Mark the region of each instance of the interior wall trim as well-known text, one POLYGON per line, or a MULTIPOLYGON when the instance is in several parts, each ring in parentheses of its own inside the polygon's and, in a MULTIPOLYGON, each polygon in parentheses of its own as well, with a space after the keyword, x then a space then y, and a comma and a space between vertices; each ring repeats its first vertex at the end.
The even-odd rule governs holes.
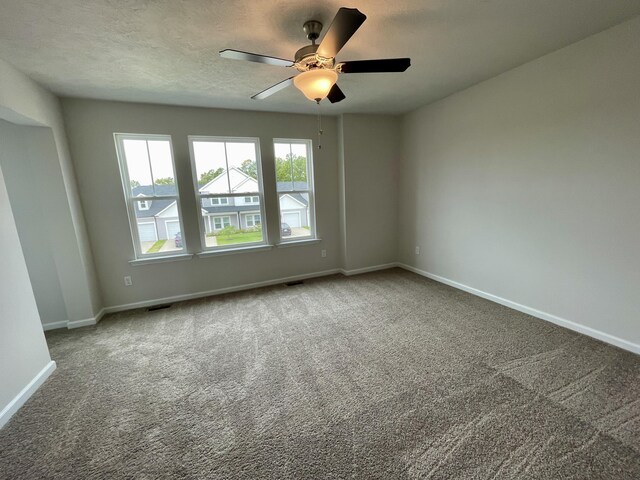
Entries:
POLYGON ((516 310, 569 329, 623 349, 632 352, 636 354, 640 354, 640 345, 587 326, 538 310, 474 288, 446 278, 431 273, 403 263, 399 263, 398 266, 404 269, 439 282, 516 310))
POLYGON ((38 389, 43 384, 56 368, 56 364, 55 361, 49 361, 46 365, 9 403, 9 404, 0 411, 0 428, 2 428, 10 419, 26 402, 38 389))
POLYGON ((280 284, 288 282, 320 277, 341 273, 341 270, 336 268, 317 272, 309 273, 269 280, 239 285, 189 294, 185 294, 149 300, 114 306, 106 307, 103 310, 105 314, 153 306, 163 304, 188 300, 252 289, 280 284))
POLYGON ((45 331, 64 328, 71 329, 87 326, 95 325, 99 322, 106 312, 104 308, 102 308, 95 317, 84 319, 71 321, 71 320, 46 323, 42 324, 44 332, 45 331))
POLYGON ((346 276, 356 275, 370 272, 388 269, 397 267, 399 263, 393 262, 389 263, 372 266, 355 269, 340 269, 341 273, 346 276))

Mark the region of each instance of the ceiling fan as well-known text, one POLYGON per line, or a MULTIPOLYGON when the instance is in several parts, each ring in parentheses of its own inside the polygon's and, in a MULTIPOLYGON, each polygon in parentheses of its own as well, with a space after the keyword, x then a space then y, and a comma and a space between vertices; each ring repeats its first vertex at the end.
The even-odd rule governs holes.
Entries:
POLYGON ((336 83, 339 74, 355 73, 404 72, 410 65, 410 58, 401 58, 349 61, 336 63, 335 57, 366 19, 365 15, 356 9, 344 8, 339 9, 329 28, 319 45, 316 43, 323 26, 319 21, 311 20, 304 23, 303 28, 311 44, 301 48, 296 52, 294 61, 235 50, 226 49, 219 52, 223 58, 249 61, 277 66, 294 67, 299 73, 272 86, 251 97, 253 99, 263 99, 293 84, 309 99, 318 103, 326 97, 332 104, 345 100, 345 95, 336 83))

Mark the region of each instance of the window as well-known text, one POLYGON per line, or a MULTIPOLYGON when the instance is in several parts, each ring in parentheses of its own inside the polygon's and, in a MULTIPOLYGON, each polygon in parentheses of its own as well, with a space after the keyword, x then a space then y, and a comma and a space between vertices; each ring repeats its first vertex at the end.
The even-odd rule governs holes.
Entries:
POLYGON ((175 170, 170 136, 159 135, 114 134, 124 191, 129 215, 130 225, 136 258, 146 258, 152 256, 162 256, 174 254, 184 250, 182 238, 177 238, 182 230, 180 201, 178 189, 175 179, 175 170))
POLYGON ((222 217, 213 217, 214 223, 214 229, 218 230, 231 226, 231 224, 230 217, 226 216, 222 217))
POLYGON ((261 223, 261 219, 260 214, 249 214, 245 216, 245 222, 247 227, 255 227, 260 225, 261 223))
POLYGON ((311 140, 283 140, 275 139, 274 145, 276 176, 281 229, 280 236, 282 242, 316 238, 315 223, 315 215, 311 140))
POLYGON ((265 237, 260 220, 264 214, 262 198, 262 181, 258 139, 251 138, 191 137, 189 139, 197 202, 200 207, 200 226, 202 247, 207 250, 226 249, 261 244, 265 244, 265 237), (257 215, 258 222, 253 218, 251 226, 246 220, 248 214, 257 215))

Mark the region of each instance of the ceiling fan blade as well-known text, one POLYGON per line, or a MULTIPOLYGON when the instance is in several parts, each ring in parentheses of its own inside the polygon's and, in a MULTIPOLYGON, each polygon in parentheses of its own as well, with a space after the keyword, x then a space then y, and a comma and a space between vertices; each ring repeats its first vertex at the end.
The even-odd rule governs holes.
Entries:
POLYGON ((334 84, 327 96, 327 99, 332 103, 336 103, 341 101, 345 99, 346 97, 342 91, 338 86, 337 84, 334 84))
POLYGON ((337 66, 338 71, 342 73, 374 73, 397 72, 404 72, 411 65, 410 58, 397 58, 393 59, 386 59, 366 60, 341 62, 337 66))
POLYGON ((267 56, 235 50, 230 49, 226 49, 219 52, 220 56, 229 59, 249 61, 271 65, 289 67, 293 65, 292 61, 274 57, 267 56))
POLYGON ((323 57, 328 58, 335 57, 342 48, 362 24, 367 17, 357 9, 346 8, 342 7, 338 11, 329 28, 318 47, 317 54, 323 57))
POLYGON ((253 99, 257 99, 259 100, 264 99, 277 92, 289 86, 293 83, 293 77, 289 78, 284 80, 266 89, 251 97, 253 99))

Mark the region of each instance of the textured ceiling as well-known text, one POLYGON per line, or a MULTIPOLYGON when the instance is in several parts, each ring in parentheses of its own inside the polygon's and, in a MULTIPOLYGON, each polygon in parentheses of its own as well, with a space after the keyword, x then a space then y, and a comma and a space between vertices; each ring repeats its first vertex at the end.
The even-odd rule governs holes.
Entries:
POLYGON ((248 97, 295 73, 292 69, 221 59, 217 52, 225 47, 288 58, 299 48, 308 43, 301 28, 305 20, 315 19, 325 23, 325 30, 340 6, 357 7, 369 17, 338 56, 338 60, 410 56, 413 64, 404 74, 343 74, 338 82, 348 98, 341 103, 323 107, 324 114, 351 112, 402 113, 438 99, 640 14, 640 0, 369 0, 365 1, 317 0, 0 0, 0 56, 61 96, 85 97, 117 100, 244 109, 309 113, 316 108, 292 86, 264 100, 252 100, 248 97))

